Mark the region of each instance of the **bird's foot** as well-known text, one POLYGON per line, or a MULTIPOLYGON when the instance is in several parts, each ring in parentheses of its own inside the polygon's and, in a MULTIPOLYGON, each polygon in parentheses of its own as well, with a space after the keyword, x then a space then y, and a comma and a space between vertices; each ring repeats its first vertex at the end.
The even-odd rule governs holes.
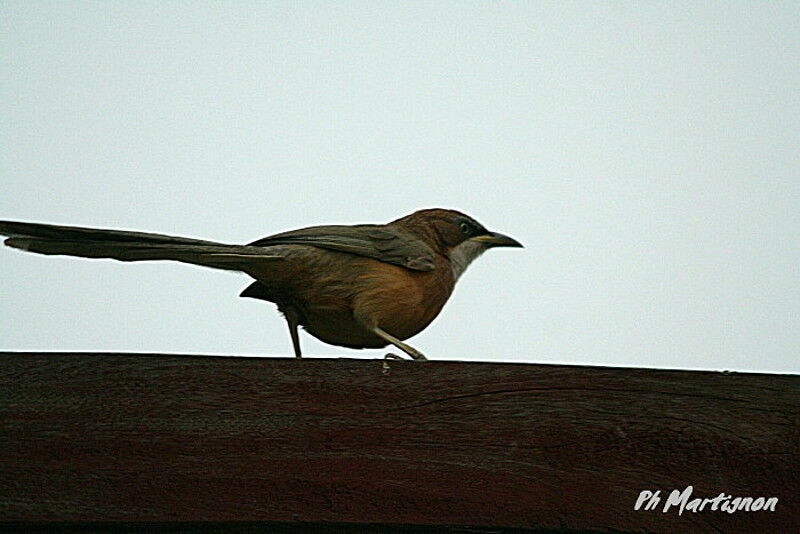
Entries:
MULTIPOLYGON (((414 350, 414 352, 409 354, 413 360, 419 361, 424 360, 428 360, 423 354, 418 351, 414 350)), ((384 357, 384 359, 405 360, 403 357, 393 353, 387 353, 384 357)))
POLYGON ((426 356, 425 355, 418 351, 414 350, 411 354, 412 358, 417 361, 428 360, 426 356))

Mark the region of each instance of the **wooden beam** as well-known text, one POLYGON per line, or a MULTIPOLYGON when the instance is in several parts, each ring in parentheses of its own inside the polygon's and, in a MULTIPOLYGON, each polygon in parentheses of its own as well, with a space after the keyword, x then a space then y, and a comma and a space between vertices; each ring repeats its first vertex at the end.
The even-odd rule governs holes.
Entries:
POLYGON ((217 357, 122 354, 0 353, 0 521, 88 521, 101 522, 244 521, 291 525, 403 526, 413 529, 469 527, 571 531, 676 532, 800 532, 800 376, 474 362, 217 357), (692 485, 694 497, 778 497, 775 511, 720 511, 662 510, 671 491, 692 485), (642 490, 662 491, 655 510, 633 509, 642 490))

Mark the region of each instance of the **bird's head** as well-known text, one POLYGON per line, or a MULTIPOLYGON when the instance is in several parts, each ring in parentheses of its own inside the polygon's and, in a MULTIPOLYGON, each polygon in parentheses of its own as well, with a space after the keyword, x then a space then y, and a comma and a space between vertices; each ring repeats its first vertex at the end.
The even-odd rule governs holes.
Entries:
POLYGON ((487 250, 494 247, 523 247, 521 243, 510 237, 487 229, 480 223, 471 217, 455 210, 432 208, 418 211, 392 222, 416 234, 437 252, 447 257, 451 260, 456 277, 460 276, 471 262, 487 250))

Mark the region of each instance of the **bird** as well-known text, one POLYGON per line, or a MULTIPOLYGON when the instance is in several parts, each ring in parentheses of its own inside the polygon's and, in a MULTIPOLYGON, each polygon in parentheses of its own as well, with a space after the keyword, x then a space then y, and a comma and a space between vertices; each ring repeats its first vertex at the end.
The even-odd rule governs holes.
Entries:
MULTIPOLYGON (((295 357, 302 357, 298 328, 302 327, 307 333, 328 344, 358 349, 394 346, 415 360, 427 360, 425 354, 403 342, 424 329, 436 318, 451 295, 457 281, 472 262, 491 247, 523 247, 520 242, 506 235, 488 230, 472 217, 453 209, 431 208, 420 210, 384 224, 328 225, 307 227, 279 233, 242 245, 150 233, 15 221, 0 221, 0 235, 6 236, 5 245, 20 250, 40 254, 113 259, 123 261, 169 260, 218 269, 244 272, 255 280, 239 296, 275 303, 287 322, 295 357)), ((400 359, 396 354, 390 353, 385 357, 400 359)))

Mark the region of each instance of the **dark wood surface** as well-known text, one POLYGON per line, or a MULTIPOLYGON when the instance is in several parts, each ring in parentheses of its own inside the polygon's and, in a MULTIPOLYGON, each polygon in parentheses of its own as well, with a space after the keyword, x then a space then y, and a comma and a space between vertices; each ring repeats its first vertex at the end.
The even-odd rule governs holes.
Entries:
POLYGON ((396 525, 409 529, 466 527, 576 531, 671 532, 800 532, 800 376, 492 363, 217 357, 122 354, 0 353, 0 521, 152 521, 279 522, 291 525, 396 525), (634 511, 640 490, 662 490, 662 504, 671 490, 694 486, 694 498, 719 495, 779 497, 776 512, 720 512, 634 511))

